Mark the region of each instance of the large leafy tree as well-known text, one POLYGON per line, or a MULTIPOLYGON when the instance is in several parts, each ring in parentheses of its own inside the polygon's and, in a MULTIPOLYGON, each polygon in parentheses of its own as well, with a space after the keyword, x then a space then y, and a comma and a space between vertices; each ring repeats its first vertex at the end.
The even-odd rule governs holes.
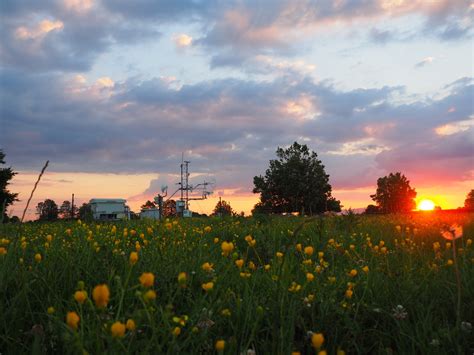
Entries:
POLYGON ((329 175, 325 173, 324 166, 321 161, 317 159, 317 154, 309 149, 306 145, 301 145, 296 142, 286 150, 279 147, 276 152, 277 159, 270 161, 270 165, 264 176, 255 176, 253 193, 260 193, 260 201, 255 207, 253 212, 275 213, 292 212, 299 212, 309 214, 321 213, 327 211, 340 211, 340 202, 331 196, 331 186, 329 182, 329 175))
POLYGON ((217 216, 230 216, 234 214, 234 212, 231 206, 227 201, 223 200, 219 200, 216 205, 213 211, 212 215, 217 216))
POLYGON ((474 189, 467 194, 464 204, 464 208, 469 211, 474 211, 474 189))
POLYGON ((377 188, 376 193, 370 196, 376 203, 382 213, 386 213, 407 212, 413 210, 416 206, 415 200, 417 193, 410 185, 410 181, 403 175, 399 172, 395 173, 391 173, 387 176, 379 178, 377 181, 377 188))
MULTIPOLYGON (((13 171, 11 167, 5 168, 0 168, 0 220, 6 221, 8 218, 6 213, 7 209, 13 202, 18 200, 17 198, 18 194, 10 192, 7 187, 8 187, 9 182, 17 173, 13 171), (1 216, 3 210, 3 219, 1 216)), ((5 163, 4 159, 5 155, 1 149, 0 152, 0 166, 4 165, 5 163)))
POLYGON ((37 208, 36 206, 37 213, 39 216, 39 220, 42 221, 53 221, 58 219, 59 209, 57 205, 54 200, 49 199, 47 199, 43 202, 38 203, 37 208))

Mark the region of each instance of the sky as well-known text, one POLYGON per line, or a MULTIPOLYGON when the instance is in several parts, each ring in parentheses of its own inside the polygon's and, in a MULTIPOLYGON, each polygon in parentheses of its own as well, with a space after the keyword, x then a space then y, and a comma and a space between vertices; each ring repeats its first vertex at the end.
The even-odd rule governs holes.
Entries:
POLYGON ((60 204, 74 193, 77 204, 99 197, 126 198, 133 211, 160 191, 163 184, 175 190, 182 153, 190 162, 191 182, 213 181, 212 198, 192 203, 193 211, 209 213, 219 197, 229 201, 235 210, 249 213, 259 197, 252 193, 254 176, 264 174, 278 147, 286 147, 297 141, 315 151, 329 173, 334 196, 347 208, 362 208, 372 202, 369 195, 375 192, 377 178, 400 170, 417 190, 419 199, 430 198, 445 209, 459 207, 474 184, 474 84, 473 49, 474 2, 465 0, 256 0, 250 1, 197 0, 1 0, 0 7, 0 145, 8 165, 18 172, 9 188, 21 199, 10 208, 10 213, 20 216, 33 185, 46 160, 51 161, 27 213, 33 219, 35 205, 48 197, 60 204))

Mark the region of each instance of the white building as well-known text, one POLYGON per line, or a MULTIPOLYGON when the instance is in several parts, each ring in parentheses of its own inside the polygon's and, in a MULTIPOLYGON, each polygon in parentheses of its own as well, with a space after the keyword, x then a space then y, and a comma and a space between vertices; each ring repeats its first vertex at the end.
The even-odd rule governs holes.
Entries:
POLYGON ((106 199, 91 199, 89 203, 90 203, 94 220, 111 220, 130 219, 130 211, 128 206, 126 206, 126 199, 106 199))
POLYGON ((140 218, 143 219, 145 218, 150 219, 159 220, 160 218, 160 210, 157 208, 149 208, 147 209, 142 209, 140 213, 140 218))

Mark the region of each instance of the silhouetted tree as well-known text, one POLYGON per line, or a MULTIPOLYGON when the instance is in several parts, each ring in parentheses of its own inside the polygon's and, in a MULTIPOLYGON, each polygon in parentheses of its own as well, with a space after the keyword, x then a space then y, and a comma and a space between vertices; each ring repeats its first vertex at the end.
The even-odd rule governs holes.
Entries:
POLYGON ((58 219, 59 209, 57 205, 54 201, 50 199, 47 199, 43 202, 38 203, 37 208, 36 206, 37 213, 39 216, 39 220, 42 221, 53 221, 58 219))
POLYGON ((83 203, 81 207, 79 207, 78 211, 79 219, 83 220, 84 221, 89 221, 93 219, 93 214, 91 206, 89 203, 83 203))
MULTIPOLYGON (((14 201, 18 201, 17 197, 18 195, 17 193, 13 193, 8 190, 7 187, 9 184, 9 182, 17 173, 13 171, 11 167, 5 168, 0 168, 0 221, 6 222, 8 219, 7 212, 6 214, 8 208, 14 201)), ((2 150, 0 150, 0 166, 5 164, 4 158, 6 157, 2 150)))
POLYGON ((59 214, 62 219, 68 219, 72 218, 73 214, 75 217, 77 214, 78 210, 77 206, 74 206, 74 211, 72 211, 73 206, 72 205, 70 201, 63 201, 63 202, 59 209, 59 214))
POLYGON ((157 207, 155 203, 149 200, 147 200, 141 207, 141 209, 146 209, 155 208, 157 207))
POLYGON ((464 208, 468 211, 474 211, 474 189, 467 194, 464 204, 464 208))
POLYGON ((234 214, 234 212, 231 206, 228 202, 224 200, 219 200, 221 201, 218 201, 213 211, 212 215, 217 216, 230 216, 234 214))
POLYGON ((415 198, 417 194, 415 190, 410 187, 410 181, 403 175, 399 172, 395 173, 396 174, 391 173, 387 176, 379 178, 377 181, 377 189, 375 194, 370 196, 377 204, 381 212, 386 213, 407 212, 413 210, 416 206, 415 198))
POLYGON ((365 214, 375 214, 380 213, 380 208, 375 205, 371 204, 369 204, 366 209, 365 212, 365 214))
POLYGON ((260 202, 255 205, 252 213, 269 213, 298 212, 310 214, 321 213, 327 211, 340 211, 340 202, 331 196, 331 186, 329 182, 329 175, 325 174, 324 166, 321 161, 317 159, 317 154, 309 149, 306 145, 301 145, 296 142, 286 150, 279 147, 276 152, 278 159, 270 161, 270 166, 266 171, 265 176, 255 176, 253 193, 260 193, 260 202))

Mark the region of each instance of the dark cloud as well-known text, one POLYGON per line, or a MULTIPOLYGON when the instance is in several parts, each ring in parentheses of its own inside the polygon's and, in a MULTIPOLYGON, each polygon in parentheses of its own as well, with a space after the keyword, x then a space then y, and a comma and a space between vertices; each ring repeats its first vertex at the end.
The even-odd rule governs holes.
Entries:
MULTIPOLYGON (((177 88, 163 79, 131 80, 104 87, 101 83, 86 83, 56 74, 30 74, 13 70, 3 70, 0 74, 0 107, 2 147, 17 170, 36 169, 48 158, 54 171, 109 172, 158 172, 162 178, 177 173, 182 151, 192 162, 192 171, 215 177, 221 188, 251 190, 253 176, 263 173, 278 146, 286 146, 296 140, 307 144, 319 153, 338 187, 366 186, 375 173, 400 169, 411 171, 439 159, 457 173, 445 174, 452 179, 468 179, 472 165, 466 152, 473 152, 472 129, 455 129, 473 115, 472 97, 473 87, 472 80, 462 79, 445 88, 446 94, 443 99, 419 101, 408 104, 393 104, 391 96, 403 90, 399 86, 341 91, 326 83, 318 83, 303 77, 281 77, 264 82, 229 79, 202 82, 177 88), (435 130, 446 125, 454 126, 454 131, 441 130, 441 134, 435 130)), ((440 169, 432 172, 438 177, 440 169)))
POLYGON ((2 4, 2 11, 0 17, 0 61, 3 67, 13 67, 35 72, 54 71, 89 71, 99 55, 106 52, 112 45, 117 44, 125 45, 135 43, 138 39, 142 42, 152 38, 158 38, 160 33, 153 24, 144 24, 132 19, 126 19, 110 15, 98 4, 91 2, 89 7, 68 6, 66 2, 52 1, 30 2, 26 1, 12 2, 8 1, 2 4))

